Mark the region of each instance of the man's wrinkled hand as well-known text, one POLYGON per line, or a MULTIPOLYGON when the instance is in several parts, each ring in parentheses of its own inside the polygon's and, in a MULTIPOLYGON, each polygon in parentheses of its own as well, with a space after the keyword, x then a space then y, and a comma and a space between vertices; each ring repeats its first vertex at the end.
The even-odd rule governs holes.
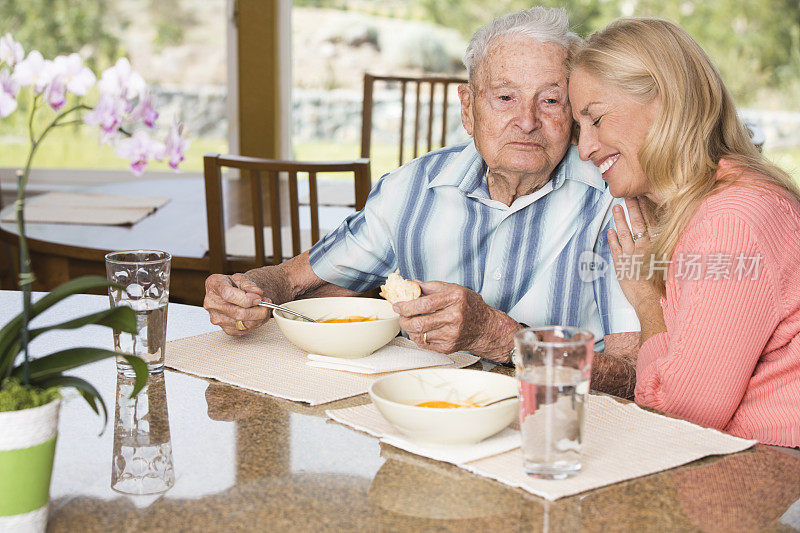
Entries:
POLYGON ((270 317, 270 311, 266 308, 257 305, 262 300, 263 292, 253 281, 243 274, 235 274, 231 276, 219 274, 213 274, 207 278, 205 283, 206 293, 203 306, 209 313, 211 323, 220 326, 225 333, 234 336, 240 336, 263 324, 270 317))
POLYGON ((480 295, 474 291, 457 284, 434 281, 418 282, 424 295, 414 300, 395 304, 393 308, 400 316, 400 325, 420 347, 442 353, 451 353, 457 351, 469 351, 476 355, 504 363, 513 341, 511 336, 519 325, 505 314, 485 303, 480 295))

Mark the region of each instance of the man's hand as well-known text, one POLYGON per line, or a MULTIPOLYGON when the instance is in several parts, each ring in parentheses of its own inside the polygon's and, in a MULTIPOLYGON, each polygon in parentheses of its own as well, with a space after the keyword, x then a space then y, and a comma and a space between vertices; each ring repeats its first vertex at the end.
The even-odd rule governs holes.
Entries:
POLYGON ((211 323, 220 326, 226 334, 237 336, 243 335, 268 320, 271 312, 266 308, 258 305, 262 298, 263 291, 249 278, 243 274, 235 274, 231 276, 219 274, 213 274, 205 281, 206 293, 203 306, 209 313, 211 323))
POLYGON ((443 353, 450 353, 463 350, 469 351, 478 356, 498 362, 508 362, 508 354, 513 346, 513 335, 521 326, 509 316, 486 304, 480 295, 473 291, 457 284, 434 281, 418 282, 424 295, 414 300, 396 304, 392 307, 400 316, 400 325, 420 347, 443 353))
POLYGON ((309 252, 307 251, 279 265, 271 265, 250 270, 243 274, 235 274, 231 276, 217 274, 209 276, 206 281, 206 294, 203 307, 209 312, 211 322, 222 327, 223 331, 230 335, 241 335, 261 325, 269 319, 271 312, 266 308, 257 305, 262 299, 273 303, 280 304, 302 297, 339 296, 348 296, 358 294, 353 291, 327 283, 315 274, 310 264, 309 252))

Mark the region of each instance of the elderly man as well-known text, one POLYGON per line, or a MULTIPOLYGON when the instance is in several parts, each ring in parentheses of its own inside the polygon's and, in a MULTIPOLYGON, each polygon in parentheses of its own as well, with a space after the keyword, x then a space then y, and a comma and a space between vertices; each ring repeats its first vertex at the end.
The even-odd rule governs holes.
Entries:
POLYGON ((243 334, 268 320, 267 309, 255 306, 262 297, 277 303, 310 296, 358 294, 375 287, 397 268, 404 277, 421 280, 422 298, 394 305, 403 328, 419 346, 445 353, 464 350, 495 362, 508 363, 513 343, 513 333, 528 324, 578 325, 593 332, 606 356, 597 358, 593 387, 628 395, 636 379, 630 364, 620 364, 637 346, 639 325, 613 275, 579 276, 580 263, 595 254, 611 262, 605 234, 611 223, 612 200, 595 165, 580 161, 575 148, 570 146, 572 123, 568 99, 566 59, 579 38, 569 32, 566 11, 536 7, 499 18, 475 32, 464 56, 470 83, 459 87, 462 123, 474 140, 431 152, 384 176, 374 187, 363 210, 348 219, 308 251, 277 266, 264 267, 233 276, 213 275, 207 279, 205 305, 212 322, 231 335, 243 334))

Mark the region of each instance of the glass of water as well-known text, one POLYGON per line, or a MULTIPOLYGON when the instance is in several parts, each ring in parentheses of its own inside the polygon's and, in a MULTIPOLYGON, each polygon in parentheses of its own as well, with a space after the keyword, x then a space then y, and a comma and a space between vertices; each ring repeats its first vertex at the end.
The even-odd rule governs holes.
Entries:
POLYGON ((585 398, 589 391, 594 344, 594 335, 590 332, 579 328, 562 326, 520 329, 515 335, 515 353, 514 360, 520 384, 520 419, 523 460, 525 471, 534 477, 546 479, 564 479, 579 472, 581 465, 581 455, 585 398))
MULTIPOLYGON (((138 332, 134 335, 114 330, 115 351, 138 356, 145 361, 151 374, 163 371, 164 363, 171 257, 167 252, 152 250, 132 250, 108 253, 105 260, 108 279, 119 284, 121 288, 109 287, 109 294, 111 307, 124 306, 132 308, 136 315, 138 332)), ((117 370, 127 375, 134 375, 132 367, 121 357, 117 357, 117 370)))

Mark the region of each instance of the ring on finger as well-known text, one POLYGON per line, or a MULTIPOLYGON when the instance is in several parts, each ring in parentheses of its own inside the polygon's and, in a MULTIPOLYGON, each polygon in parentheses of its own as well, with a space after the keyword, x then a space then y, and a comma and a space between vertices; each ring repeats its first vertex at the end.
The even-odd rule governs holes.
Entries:
POLYGON ((247 329, 243 322, 244 321, 238 320, 236 323, 236 329, 240 331, 243 331, 247 329))
POLYGON ((423 344, 428 344, 427 336, 427 332, 424 332, 423 335, 423 344))
POLYGON ((648 233, 645 231, 639 231, 641 232, 637 232, 631 236, 634 241, 636 241, 646 236, 648 236, 648 233))

